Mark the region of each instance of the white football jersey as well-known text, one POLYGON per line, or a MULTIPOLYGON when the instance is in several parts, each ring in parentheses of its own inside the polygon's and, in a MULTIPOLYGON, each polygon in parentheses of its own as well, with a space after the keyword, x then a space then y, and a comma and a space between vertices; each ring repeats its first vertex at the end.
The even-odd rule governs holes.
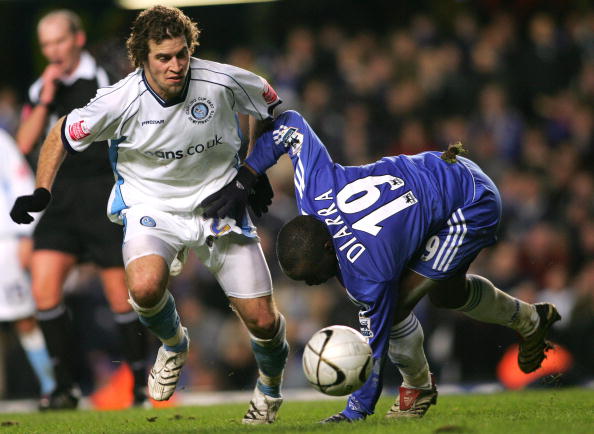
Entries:
POLYGON ((0 127, 0 152, 2 156, 0 160, 0 240, 15 238, 21 236, 31 236, 35 225, 38 219, 39 213, 30 213, 34 216, 35 220, 32 224, 18 224, 13 222, 9 215, 15 200, 19 196, 32 194, 35 184, 33 174, 27 162, 20 152, 14 139, 0 127))
POLYGON ((275 91, 262 77, 237 67, 191 57, 187 82, 180 96, 166 102, 150 88, 141 67, 113 86, 99 89, 96 96, 85 107, 73 110, 67 117, 62 130, 63 145, 71 152, 80 152, 96 141, 109 140, 109 156, 115 177, 115 182, 108 205, 108 215, 114 222, 119 220, 121 210, 136 204, 146 204, 163 211, 193 212, 204 199, 224 186, 234 177, 239 163, 238 154, 241 144, 241 134, 237 113, 247 114, 261 120, 271 117, 272 109, 281 102, 275 91))

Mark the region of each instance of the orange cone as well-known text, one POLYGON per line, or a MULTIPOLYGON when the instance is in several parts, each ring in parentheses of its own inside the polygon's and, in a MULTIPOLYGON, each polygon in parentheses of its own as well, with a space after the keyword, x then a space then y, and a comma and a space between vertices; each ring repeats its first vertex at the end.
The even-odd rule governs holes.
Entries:
MULTIPOLYGON (((133 402, 133 387, 134 381, 132 372, 127 363, 122 363, 119 368, 114 371, 105 385, 93 393, 90 398, 93 408, 100 410, 115 410, 128 408, 132 406, 133 402)), ((171 407, 175 405, 176 401, 175 395, 167 401, 156 401, 149 399, 154 408, 171 407)))
POLYGON ((505 387, 515 390, 521 389, 539 379, 548 375, 567 372, 571 367, 573 363, 573 359, 568 350, 558 344, 554 344, 554 348, 546 352, 546 357, 543 361, 541 367, 535 371, 528 374, 521 371, 517 362, 519 348, 519 344, 514 344, 504 354, 497 367, 497 375, 499 380, 505 387))

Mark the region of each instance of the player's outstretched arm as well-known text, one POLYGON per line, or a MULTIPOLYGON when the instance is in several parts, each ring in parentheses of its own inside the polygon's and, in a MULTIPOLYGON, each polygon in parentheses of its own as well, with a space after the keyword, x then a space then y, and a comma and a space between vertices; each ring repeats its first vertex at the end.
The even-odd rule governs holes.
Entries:
POLYGON ((393 316, 395 301, 391 284, 386 282, 380 283, 358 280, 358 286, 349 286, 348 290, 352 294, 359 294, 364 291, 370 294, 374 294, 374 302, 359 312, 360 330, 363 335, 368 337, 368 342, 372 349, 374 366, 371 374, 365 384, 359 389, 350 395, 345 409, 342 413, 351 421, 363 419, 368 415, 373 413, 376 404, 381 394, 383 386, 382 373, 384 366, 383 360, 386 356, 390 338, 390 332, 393 322, 393 316))
POLYGON ((51 129, 42 146, 38 163, 36 179, 36 188, 32 195, 20 196, 16 199, 10 214, 11 218, 17 223, 21 224, 23 223, 27 224, 33 222, 33 217, 28 213, 42 211, 47 208, 51 200, 51 195, 50 191, 56 176, 58 170, 66 155, 66 152, 62 144, 61 135, 61 129, 64 122, 64 116, 51 129))
POLYGON ((65 117, 61 117, 55 124, 50 131, 42 146, 38 163, 36 175, 36 188, 44 188, 50 191, 58 171, 66 155, 66 151, 63 145, 61 135, 61 130, 65 121, 65 117))
MULTIPOLYGON (((268 207, 271 205, 274 192, 267 176, 265 172, 259 174, 248 165, 245 165, 258 177, 248 198, 248 203, 256 217, 260 217, 268 211, 268 207)), ((257 139, 265 132, 271 130, 273 126, 273 119, 259 120, 250 115, 249 118, 249 139, 247 155, 250 155, 257 139)))

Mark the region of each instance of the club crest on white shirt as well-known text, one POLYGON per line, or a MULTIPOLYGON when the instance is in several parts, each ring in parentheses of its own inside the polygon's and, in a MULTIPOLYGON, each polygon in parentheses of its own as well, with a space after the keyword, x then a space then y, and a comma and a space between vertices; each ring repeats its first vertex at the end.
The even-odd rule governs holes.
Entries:
POLYGON ((199 97, 191 100, 185 107, 185 111, 187 116, 190 121, 196 124, 203 124, 208 122, 214 115, 215 111, 215 107, 211 100, 203 97, 199 97))
POLYGON ((152 217, 148 216, 142 216, 140 220, 140 224, 147 227, 154 227, 156 226, 156 222, 155 221, 152 217))

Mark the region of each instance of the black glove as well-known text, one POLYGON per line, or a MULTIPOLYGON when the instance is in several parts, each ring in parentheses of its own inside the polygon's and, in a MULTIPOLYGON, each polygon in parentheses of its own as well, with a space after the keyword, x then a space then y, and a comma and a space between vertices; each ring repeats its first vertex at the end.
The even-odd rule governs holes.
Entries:
POLYGON ((260 217, 268 211, 268 206, 271 205, 274 192, 267 176, 264 172, 263 174, 258 177, 253 187, 253 192, 248 196, 249 204, 256 217, 260 217))
POLYGON ((37 212, 45 210, 50 202, 52 197, 51 192, 44 188, 37 188, 32 195, 21 196, 17 197, 10 213, 10 215, 13 221, 19 224, 28 224, 32 222, 33 218, 28 212, 37 212))
POLYGON ((258 177, 243 165, 233 180, 223 188, 207 197, 200 205, 203 209, 203 215, 205 218, 224 217, 230 217, 235 219, 239 223, 244 213, 253 186, 256 182, 258 177))

